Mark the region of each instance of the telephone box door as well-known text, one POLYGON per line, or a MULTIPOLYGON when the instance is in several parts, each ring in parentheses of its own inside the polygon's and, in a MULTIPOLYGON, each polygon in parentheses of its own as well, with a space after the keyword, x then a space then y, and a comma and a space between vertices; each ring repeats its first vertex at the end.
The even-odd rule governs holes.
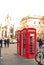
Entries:
POLYGON ((27 39, 26 41, 27 36, 26 29, 24 29, 22 30, 21 39, 21 55, 25 57, 26 55, 26 43, 27 39))
POLYGON ((33 31, 27 32, 29 33, 28 38, 28 43, 29 41, 28 45, 29 43, 28 47, 29 49, 28 50, 29 54, 29 58, 35 58, 36 54, 36 30, 31 30, 33 31))

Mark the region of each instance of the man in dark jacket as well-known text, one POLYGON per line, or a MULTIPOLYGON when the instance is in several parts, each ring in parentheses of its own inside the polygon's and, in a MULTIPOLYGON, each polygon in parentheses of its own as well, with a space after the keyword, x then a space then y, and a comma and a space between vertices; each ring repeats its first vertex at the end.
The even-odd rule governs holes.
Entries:
POLYGON ((6 39, 4 39, 4 44, 6 48, 6 39))
POLYGON ((2 47, 2 39, 0 39, 0 47, 2 47))
POLYGON ((7 38, 7 45, 9 48, 9 38, 7 38))
POLYGON ((39 42, 39 48, 40 46, 40 49, 43 44, 41 38, 40 38, 38 42, 39 42))

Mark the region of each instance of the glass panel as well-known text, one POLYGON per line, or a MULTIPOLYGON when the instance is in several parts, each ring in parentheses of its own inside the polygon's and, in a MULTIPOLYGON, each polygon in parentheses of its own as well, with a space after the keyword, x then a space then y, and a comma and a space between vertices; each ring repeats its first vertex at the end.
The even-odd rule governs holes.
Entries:
POLYGON ((23 34, 23 52, 25 55, 26 51, 26 34, 23 34))
POLYGON ((34 34, 30 34, 30 54, 33 54, 34 52, 34 34))

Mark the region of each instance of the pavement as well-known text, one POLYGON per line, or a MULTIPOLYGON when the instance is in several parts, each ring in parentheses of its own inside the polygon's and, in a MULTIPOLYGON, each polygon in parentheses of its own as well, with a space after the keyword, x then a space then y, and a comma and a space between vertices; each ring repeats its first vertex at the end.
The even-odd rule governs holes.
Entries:
POLYGON ((4 47, 4 44, 2 49, 1 47, 1 54, 2 58, 0 58, 0 65, 38 65, 36 61, 34 60, 36 59, 28 59, 21 56, 17 54, 17 44, 10 44, 10 46, 8 47, 4 47))

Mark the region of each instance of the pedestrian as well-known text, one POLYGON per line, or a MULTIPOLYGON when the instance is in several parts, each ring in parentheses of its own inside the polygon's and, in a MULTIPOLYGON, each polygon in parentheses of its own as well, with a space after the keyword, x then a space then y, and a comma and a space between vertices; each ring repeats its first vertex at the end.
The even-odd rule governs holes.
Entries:
POLYGON ((7 47, 9 47, 9 38, 7 38, 7 47))
POLYGON ((6 37, 4 40, 4 45, 6 48, 6 37))
POLYGON ((0 45, 2 48, 2 39, 0 39, 0 45))
POLYGON ((39 47, 40 49, 43 44, 42 39, 41 41, 41 37, 38 41, 39 43, 39 47))

